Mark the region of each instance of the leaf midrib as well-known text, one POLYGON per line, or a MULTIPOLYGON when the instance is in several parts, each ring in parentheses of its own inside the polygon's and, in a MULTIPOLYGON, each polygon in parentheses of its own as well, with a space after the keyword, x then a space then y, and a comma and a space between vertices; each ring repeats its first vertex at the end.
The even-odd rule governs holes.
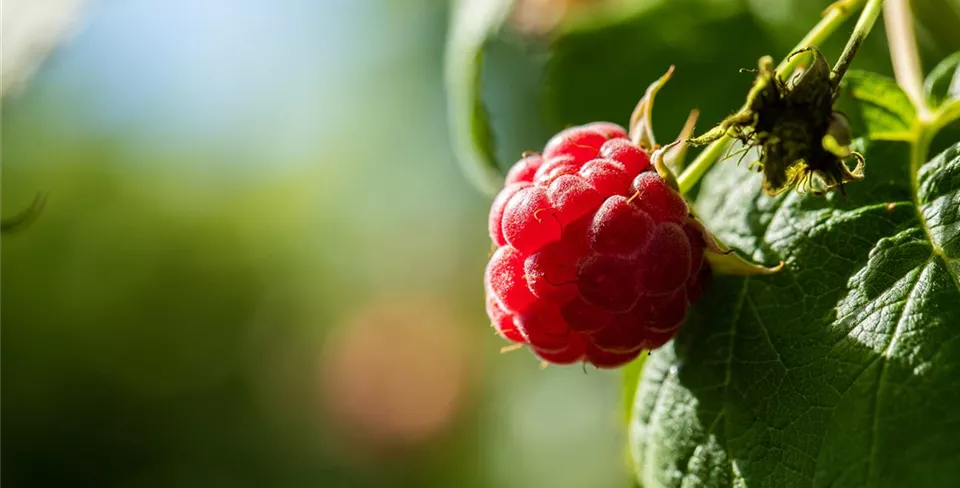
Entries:
POLYGON ((911 196, 920 226, 931 246, 932 253, 942 261, 959 294, 960 292, 960 278, 951 267, 949 258, 934 238, 931 230, 922 209, 919 193, 920 189, 919 176, 919 171, 922 165, 926 163, 926 158, 930 144, 937 129, 937 121, 930 123, 918 119, 915 123, 913 129, 914 136, 911 140, 907 141, 911 146, 910 156, 911 196))
POLYGON ((866 480, 869 485, 873 478, 874 468, 877 464, 878 433, 880 428, 879 417, 880 404, 883 394, 890 354, 898 340, 903 325, 911 308, 911 301, 924 273, 923 268, 930 264, 929 259, 920 269, 908 293, 901 313, 890 339, 880 358, 883 362, 877 384, 877 389, 874 404, 873 425, 871 431, 871 447, 866 480))
POLYGON ((884 389, 890 356, 898 340, 902 327, 911 307, 913 296, 925 272, 925 268, 931 264, 933 259, 939 259, 943 263, 947 273, 951 278, 959 295, 960 293, 960 278, 950 266, 949 258, 934 238, 932 231, 923 212, 920 196, 919 172, 922 165, 927 164, 927 155, 932 140, 937 130, 936 121, 930 122, 917 118, 911 130, 913 136, 904 140, 911 146, 910 157, 911 199, 920 226, 931 248, 931 260, 926 261, 918 270, 917 277, 907 295, 905 304, 889 342, 880 357, 883 363, 877 383, 877 390, 874 405, 874 416, 871 437, 871 448, 866 480, 868 484, 872 482, 878 454, 879 411, 884 389))
MULTIPOLYGON (((750 277, 748 276, 743 279, 743 283, 738 300, 737 312, 732 324, 728 349, 729 353, 726 362, 725 375, 723 387, 723 401, 717 421, 722 417, 724 422, 725 442, 722 444, 727 457, 731 483, 733 483, 737 476, 734 468, 734 459, 731 454, 729 446, 729 417, 727 414, 727 410, 729 403, 729 389, 732 378, 732 370, 734 350, 736 343, 737 328, 736 325, 742 315, 748 296, 750 277)), ((706 436, 708 437, 712 432, 713 428, 712 425, 706 436)))

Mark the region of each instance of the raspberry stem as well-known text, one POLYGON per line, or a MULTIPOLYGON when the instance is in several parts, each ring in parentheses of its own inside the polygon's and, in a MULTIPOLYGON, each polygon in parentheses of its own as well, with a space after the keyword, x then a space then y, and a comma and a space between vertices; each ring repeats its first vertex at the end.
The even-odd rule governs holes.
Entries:
POLYGON ((892 0, 884 6, 884 17, 891 57, 894 70, 895 78, 915 107, 921 120, 926 120, 930 118, 930 111, 924 95, 923 80, 923 75, 918 53, 913 25, 913 17, 909 1, 899 0, 892 0))
MULTIPOLYGON (((839 0, 828 7, 820 21, 804 37, 791 52, 818 45, 828 38, 856 11, 864 4, 866 0, 839 0)), ((704 149, 691 163, 678 179, 679 189, 682 195, 689 192, 716 161, 720 159, 731 141, 730 136, 724 135, 704 149)), ((801 62, 801 56, 787 56, 776 68, 776 75, 783 79, 787 78, 801 62)), ((870 0, 876 4, 876 0, 870 0)))
POLYGON ((839 84, 861 44, 866 38, 879 16, 883 6, 884 0, 869 0, 862 13, 849 39, 833 69, 831 75, 831 80, 835 86, 839 84))

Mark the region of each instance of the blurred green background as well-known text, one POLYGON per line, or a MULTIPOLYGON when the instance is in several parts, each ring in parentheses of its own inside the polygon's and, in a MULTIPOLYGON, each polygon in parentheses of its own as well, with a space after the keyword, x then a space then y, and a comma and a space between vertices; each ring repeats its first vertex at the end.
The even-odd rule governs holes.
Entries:
MULTIPOLYGON (((440 0, 115 0, 85 4, 66 41, 48 57, 28 83, 4 97, 2 133, 3 214, 11 215, 43 191, 49 199, 39 221, 2 239, 2 475, 5 486, 444 487, 627 487, 631 484, 624 451, 618 374, 577 367, 545 369, 525 351, 502 355, 484 314, 481 275, 490 248, 486 231, 487 197, 471 187, 454 163, 447 130, 442 58, 451 6, 440 0)), ((618 2, 632 7, 591 21, 594 26, 554 41, 521 22, 492 43, 485 85, 504 159, 542 145, 551 130, 604 117, 623 124, 646 85, 674 63, 678 74, 657 101, 668 138, 695 105, 702 108, 705 127, 736 107, 751 79, 735 72, 765 54, 783 55, 816 20, 826 2, 729 0, 618 2)), ((855 65, 888 72, 882 31, 873 37, 855 65)), ((590 2, 528 0, 525 8, 590 7, 590 2)), ((955 47, 924 41, 925 57, 936 58, 955 47)), ((5 2, 5 13, 16 12, 17 2, 5 2)))

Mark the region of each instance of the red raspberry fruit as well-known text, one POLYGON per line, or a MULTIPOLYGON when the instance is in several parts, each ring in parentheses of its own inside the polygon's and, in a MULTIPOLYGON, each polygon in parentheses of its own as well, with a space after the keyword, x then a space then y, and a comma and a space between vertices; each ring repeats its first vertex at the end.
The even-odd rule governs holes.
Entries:
POLYGON ((485 271, 488 315, 501 336, 513 342, 528 345, 535 354, 548 363, 563 364, 585 361, 601 368, 614 368, 632 360, 643 351, 660 347, 677 333, 691 301, 698 299, 711 272, 704 259, 705 242, 682 197, 652 169, 649 155, 628 139, 626 131, 613 123, 598 122, 565 130, 550 139, 541 155, 526 155, 508 173, 507 184, 492 204, 489 222, 490 236, 497 247, 485 271))

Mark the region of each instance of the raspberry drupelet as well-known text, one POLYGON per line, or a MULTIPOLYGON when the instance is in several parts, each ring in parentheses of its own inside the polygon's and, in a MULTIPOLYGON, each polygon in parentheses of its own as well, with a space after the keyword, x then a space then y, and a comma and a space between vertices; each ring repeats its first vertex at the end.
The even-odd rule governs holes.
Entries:
POLYGON ((541 153, 524 156, 508 173, 505 186, 492 204, 489 221, 490 236, 496 247, 484 274, 488 315, 502 338, 528 346, 541 360, 558 365, 585 361, 602 368, 615 368, 632 360, 644 350, 660 348, 676 334, 692 301, 698 299, 711 272, 704 258, 706 243, 682 196, 653 169, 649 154, 630 140, 624 128, 604 121, 564 130, 552 138, 541 153))

